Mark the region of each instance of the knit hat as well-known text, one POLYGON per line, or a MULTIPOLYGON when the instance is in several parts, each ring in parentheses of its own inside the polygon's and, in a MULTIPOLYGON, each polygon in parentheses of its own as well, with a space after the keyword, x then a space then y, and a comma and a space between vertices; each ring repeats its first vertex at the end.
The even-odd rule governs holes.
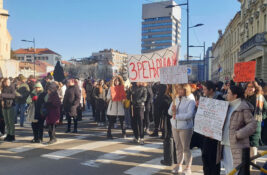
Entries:
POLYGON ((34 88, 42 88, 43 90, 43 87, 41 83, 39 82, 37 82, 34 86, 34 88))

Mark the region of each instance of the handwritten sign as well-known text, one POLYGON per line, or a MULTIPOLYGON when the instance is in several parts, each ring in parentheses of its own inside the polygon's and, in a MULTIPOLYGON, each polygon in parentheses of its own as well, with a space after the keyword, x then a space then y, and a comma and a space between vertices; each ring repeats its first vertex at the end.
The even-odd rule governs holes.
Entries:
POLYGON ((198 109, 196 114, 195 121, 194 131, 201 134, 206 136, 217 140, 220 141, 222 140, 222 133, 225 120, 227 113, 229 102, 225 101, 212 99, 203 97, 201 97, 199 103, 198 109))
POLYGON ((121 101, 126 99, 126 93, 124 89, 124 86, 120 85, 121 86, 115 86, 110 88, 111 92, 112 101, 121 101))
POLYGON ((234 81, 237 82, 245 82, 254 81, 255 79, 256 63, 256 61, 248 61, 250 62, 246 62, 236 63, 234 66, 234 81))
POLYGON ((128 66, 129 78, 131 82, 156 82, 160 81, 160 68, 164 67, 168 67, 177 65, 178 62, 179 48, 178 46, 172 46, 172 47, 153 52, 154 53, 149 53, 141 55, 129 55, 128 58, 128 66))
POLYGON ((160 83, 163 84, 181 84, 188 83, 188 81, 187 66, 171 66, 173 67, 169 67, 161 68, 160 71, 160 83))

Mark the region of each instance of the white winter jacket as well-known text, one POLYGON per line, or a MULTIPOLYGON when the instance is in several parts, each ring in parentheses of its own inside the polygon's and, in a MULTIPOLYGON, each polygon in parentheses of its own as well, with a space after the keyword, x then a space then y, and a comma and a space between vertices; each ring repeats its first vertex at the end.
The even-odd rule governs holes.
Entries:
MULTIPOLYGON (((181 102, 178 97, 175 99, 176 103, 176 117, 174 120, 172 117, 171 121, 172 127, 176 129, 180 129, 183 130, 188 129, 192 129, 193 127, 193 120, 195 113, 195 105, 196 107, 195 99, 192 93, 189 96, 181 98, 181 102)), ((168 111, 169 115, 173 116, 172 115, 172 107, 173 103, 171 103, 171 104, 168 111)))
POLYGON ((111 92, 110 88, 108 91, 107 97, 107 101, 108 99, 109 103, 107 111, 107 115, 110 116, 123 116, 125 115, 124 110, 124 106, 122 101, 112 101, 111 92))

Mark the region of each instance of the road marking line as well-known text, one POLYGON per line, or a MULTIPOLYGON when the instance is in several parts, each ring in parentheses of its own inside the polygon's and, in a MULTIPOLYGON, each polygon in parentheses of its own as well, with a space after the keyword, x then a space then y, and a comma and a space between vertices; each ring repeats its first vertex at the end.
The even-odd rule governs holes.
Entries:
POLYGON ((161 158, 156 158, 146 162, 142 164, 140 164, 133 168, 129 169, 123 173, 126 173, 124 174, 134 175, 138 174, 139 175, 151 175, 158 172, 158 171, 162 170, 166 168, 167 167, 162 165, 161 166, 160 161, 163 160, 163 157, 159 157, 161 158))
POLYGON ((110 163, 116 160, 122 159, 129 155, 138 156, 137 154, 141 152, 152 151, 150 152, 155 151, 162 147, 162 143, 154 143, 150 144, 146 144, 142 146, 141 145, 137 146, 133 146, 126 148, 109 153, 100 156, 95 160, 91 160, 81 163, 83 165, 91 167, 98 167, 103 163, 110 163))
POLYGON ((50 145, 42 144, 34 144, 34 143, 22 146, 9 149, 7 150, 11 152, 20 153, 28 151, 35 149, 42 148, 49 146, 60 144, 73 141, 77 140, 81 140, 86 138, 90 136, 101 136, 106 134, 104 133, 98 133, 94 134, 90 134, 80 135, 74 137, 61 139, 58 139, 56 143, 50 145))
POLYGON ((113 145, 125 142, 127 141, 123 139, 113 139, 115 140, 105 141, 98 141, 85 144, 84 144, 77 146, 54 152, 48 154, 44 154, 40 156, 42 157, 57 160, 58 160, 69 157, 70 156, 83 152, 88 151, 102 147, 110 146, 113 145))
MULTIPOLYGON (((166 166, 160 164, 160 161, 163 160, 163 157, 159 157, 161 158, 156 158, 146 162, 142 164, 140 164, 135 167, 128 170, 124 172, 125 174, 134 175, 138 174, 139 175, 151 175, 156 173, 160 171, 161 170, 166 169, 166 166)), ((199 149, 194 149, 193 151, 192 149, 192 154, 193 158, 201 156, 201 150, 199 149)))

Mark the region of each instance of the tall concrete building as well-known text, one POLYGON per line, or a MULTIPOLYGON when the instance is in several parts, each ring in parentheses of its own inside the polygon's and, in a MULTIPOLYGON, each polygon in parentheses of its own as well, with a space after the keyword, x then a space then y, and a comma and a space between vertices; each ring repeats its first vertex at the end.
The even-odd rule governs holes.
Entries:
POLYGON ((147 53, 166 48, 180 43, 180 37, 181 29, 180 31, 181 23, 181 8, 178 6, 171 8, 166 8, 167 6, 172 5, 177 5, 175 1, 169 0, 170 1, 152 2, 154 3, 143 4, 142 13, 142 49, 141 53, 147 53))

